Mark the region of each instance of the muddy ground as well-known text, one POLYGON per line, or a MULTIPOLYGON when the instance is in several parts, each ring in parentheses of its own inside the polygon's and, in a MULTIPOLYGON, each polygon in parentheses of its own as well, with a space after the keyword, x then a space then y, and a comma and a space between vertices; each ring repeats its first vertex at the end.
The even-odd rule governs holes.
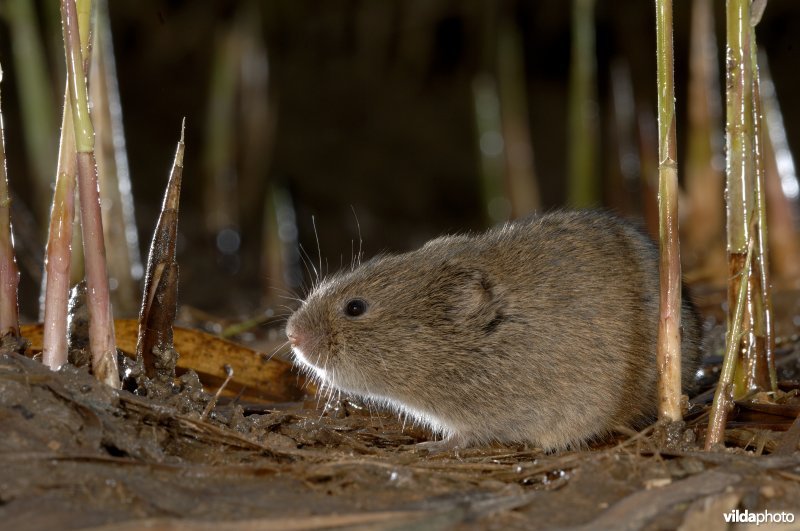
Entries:
MULTIPOLYGON (((791 420, 740 419, 730 433, 728 450, 703 453, 691 440, 707 423, 702 403, 687 417, 690 431, 650 429, 640 434, 622 433, 614 440, 579 451, 549 454, 527 447, 495 447, 436 454, 417 446, 427 434, 387 414, 371 411, 345 400, 323 414, 315 399, 258 405, 225 397, 206 415, 209 398, 191 372, 181 378, 180 392, 157 400, 103 387, 86 370, 69 366, 55 373, 23 355, 0 354, 0 528, 17 530, 62 529, 554 529, 726 529, 722 514, 737 508, 741 511, 791 511, 800 521, 800 452, 762 455, 775 450, 791 420)), ((797 364, 797 346, 784 343, 781 349, 782 378, 789 387, 797 364)), ((798 523, 775 529, 800 528, 798 523)))

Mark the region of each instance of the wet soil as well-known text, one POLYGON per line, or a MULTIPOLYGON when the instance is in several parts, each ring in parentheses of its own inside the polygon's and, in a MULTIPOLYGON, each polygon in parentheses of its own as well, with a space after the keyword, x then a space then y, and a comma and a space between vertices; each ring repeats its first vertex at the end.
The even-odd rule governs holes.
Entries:
POLYGON ((417 446, 426 433, 401 424, 398 419, 345 402, 322 414, 313 401, 246 408, 221 402, 207 418, 201 413, 209 397, 185 382, 182 391, 158 400, 106 388, 84 370, 69 366, 55 373, 22 355, 0 355, 0 528, 6 529, 273 529, 501 529, 564 528, 613 529, 724 528, 722 512, 738 509, 800 512, 800 454, 758 456, 741 449, 704 453, 686 442, 666 444, 666 429, 628 435, 583 451, 549 454, 527 447, 494 447, 435 454, 417 446))

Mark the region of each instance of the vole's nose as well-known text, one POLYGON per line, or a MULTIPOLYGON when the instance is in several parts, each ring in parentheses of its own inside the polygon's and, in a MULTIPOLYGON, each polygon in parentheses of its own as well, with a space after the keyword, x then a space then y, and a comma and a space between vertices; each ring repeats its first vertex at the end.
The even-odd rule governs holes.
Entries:
POLYGON ((286 335, 289 341, 293 347, 300 348, 304 341, 303 335, 290 323, 286 326, 286 335))
POLYGON ((287 331, 287 339, 288 337, 290 343, 294 346, 298 346, 299 342, 300 344, 300 339, 299 335, 295 333, 291 333, 287 331))

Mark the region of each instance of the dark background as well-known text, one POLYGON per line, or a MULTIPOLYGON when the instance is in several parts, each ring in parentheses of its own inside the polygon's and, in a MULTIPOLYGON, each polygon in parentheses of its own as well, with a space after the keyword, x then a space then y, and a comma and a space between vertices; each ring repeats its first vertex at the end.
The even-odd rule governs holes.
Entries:
MULTIPOLYGON (((564 204, 567 164, 567 101, 570 54, 570 3, 558 0, 519 1, 439 0, 271 0, 262 2, 151 0, 137 2, 110 0, 110 11, 137 219, 144 250, 156 218, 183 116, 187 121, 180 252, 182 301, 216 313, 243 313, 268 302, 272 280, 261 265, 263 202, 270 182, 288 193, 295 210, 300 242, 316 262, 317 245, 311 222, 314 217, 325 269, 332 270, 349 261, 360 230, 366 255, 411 248, 442 232, 480 229, 487 225, 480 193, 480 158, 477 150, 472 85, 477 73, 494 67, 487 55, 498 18, 510 20, 521 36, 534 160, 544 209, 564 204), (251 28, 268 61, 268 89, 241 103, 232 142, 231 172, 223 178, 236 185, 225 208, 227 218, 211 222, 215 201, 226 202, 209 191, 209 115, 214 58, 225 35, 241 27, 251 28), (217 249, 217 233, 228 225, 242 237, 238 251, 226 254, 217 249), (247 113, 263 117, 265 123, 241 127, 247 113)), ((615 171, 613 139, 609 132, 610 68, 620 60, 630 69, 637 107, 655 109, 655 27, 653 2, 599 0, 596 6, 597 88, 600 144, 599 173, 607 182, 615 171)), ((793 152, 800 146, 800 43, 800 4, 793 0, 771 0, 758 30, 759 45, 767 54, 793 152)), ((4 71, 2 98, 11 187, 24 205, 34 202, 26 178, 29 163, 23 146, 10 38, 4 22, 0 29, 0 58, 4 71)), ((676 78, 681 159, 683 152, 690 0, 675 0, 676 78)), ((63 85, 57 34, 48 31, 48 12, 56 2, 37 2, 52 65, 54 102, 59 102, 63 85)), ((723 52, 724 2, 716 1, 718 49, 723 52)), ((29 316, 36 285, 27 281, 22 307, 29 316)))

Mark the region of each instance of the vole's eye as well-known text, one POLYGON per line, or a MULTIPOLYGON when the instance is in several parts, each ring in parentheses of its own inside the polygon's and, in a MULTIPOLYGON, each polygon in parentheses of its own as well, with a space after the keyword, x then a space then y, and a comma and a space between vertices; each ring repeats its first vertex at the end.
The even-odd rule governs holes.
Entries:
POLYGON ((344 310, 346 315, 350 317, 357 317, 362 315, 366 312, 367 308, 367 302, 361 299, 350 299, 346 304, 344 310))

